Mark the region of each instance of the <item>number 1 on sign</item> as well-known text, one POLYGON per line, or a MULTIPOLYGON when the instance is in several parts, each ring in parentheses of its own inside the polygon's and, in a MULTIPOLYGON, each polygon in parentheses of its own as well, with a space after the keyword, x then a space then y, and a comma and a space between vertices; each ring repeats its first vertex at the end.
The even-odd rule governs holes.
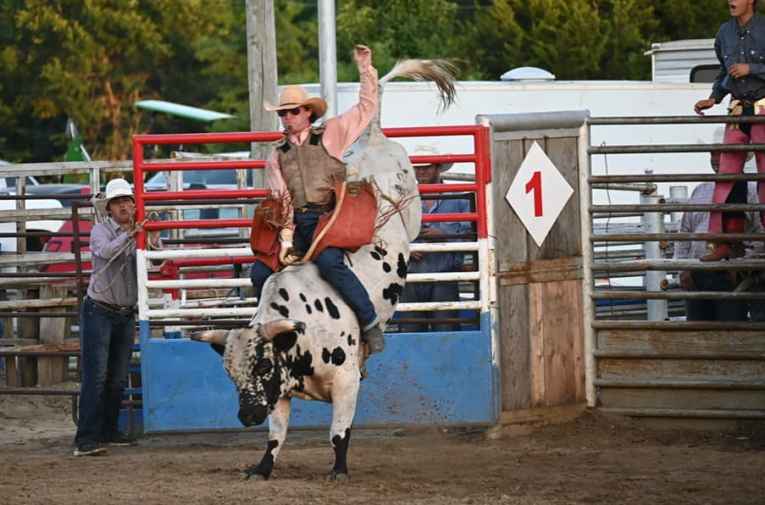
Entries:
POLYGON ((534 192, 534 211, 535 217, 539 217, 543 216, 542 184, 541 171, 535 171, 530 179, 525 186, 525 191, 527 194, 532 191, 534 192))

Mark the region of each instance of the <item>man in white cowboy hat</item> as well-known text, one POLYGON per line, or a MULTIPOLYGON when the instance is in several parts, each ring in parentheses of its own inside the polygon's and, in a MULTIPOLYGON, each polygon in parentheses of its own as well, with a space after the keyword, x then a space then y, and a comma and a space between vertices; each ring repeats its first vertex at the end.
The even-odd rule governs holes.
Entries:
POLYGON ((133 192, 130 185, 125 179, 118 178, 108 181, 105 195, 108 218, 105 222, 96 224, 91 230, 90 241, 93 268, 86 296, 80 311, 81 365, 81 383, 78 425, 75 440, 74 456, 96 455, 105 452, 104 445, 131 445, 132 441, 118 431, 118 419, 123 389, 127 379, 129 361, 134 340, 135 306, 137 301, 135 236, 141 229, 143 223, 135 223, 135 208, 133 192))
MULTIPOLYGON (((343 152, 358 138, 378 112, 378 78, 376 69, 371 65, 372 53, 367 46, 355 46, 354 57, 360 76, 359 102, 340 116, 328 119, 321 127, 312 127, 313 123, 325 114, 328 105, 322 98, 309 96, 301 86, 285 86, 276 105, 265 104, 265 110, 277 112, 284 128, 284 138, 277 142, 266 166, 266 185, 275 195, 289 195, 292 217, 290 224, 281 230, 279 261, 286 266, 296 260, 295 251, 304 252, 308 251, 320 216, 334 208, 333 181, 346 179, 346 166, 341 160, 343 152)), ((312 260, 317 266, 322 277, 337 290, 356 315, 362 329, 362 339, 367 342, 370 354, 382 351, 385 342, 375 309, 365 288, 344 262, 344 251, 337 248, 327 248, 312 260)), ((251 279, 258 298, 266 279, 273 273, 272 268, 257 260, 251 269, 251 279)))
MULTIPOLYGON (((431 273, 460 271, 463 265, 464 255, 459 252, 431 253, 411 252, 408 273, 431 273)), ((438 282, 436 283, 406 283, 401 302, 418 302, 459 301, 458 282, 438 282)), ((423 222, 421 232, 416 242, 424 242, 458 240, 470 232, 469 222, 449 222, 427 223, 423 222)), ((434 214, 463 213, 471 212, 468 199, 430 199, 422 197, 422 215, 434 214)), ((453 163, 414 164, 415 174, 419 184, 442 184, 442 174, 451 168, 453 163)), ((458 325, 452 322, 442 323, 434 322, 417 324, 405 323, 400 324, 401 331, 452 331, 458 329, 458 325)), ((419 317, 433 320, 459 317, 457 311, 427 312, 399 313, 398 317, 419 317)), ((435 147, 425 144, 416 146, 412 156, 436 156, 440 154, 435 147)))

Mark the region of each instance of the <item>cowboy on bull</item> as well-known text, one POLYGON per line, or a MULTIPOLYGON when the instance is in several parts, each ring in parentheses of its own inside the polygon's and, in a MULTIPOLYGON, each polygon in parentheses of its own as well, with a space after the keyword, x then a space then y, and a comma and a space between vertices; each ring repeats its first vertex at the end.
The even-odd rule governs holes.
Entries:
MULTIPOLYGON (((732 18, 721 26, 716 36, 715 49, 721 68, 714 83, 711 96, 696 103, 694 109, 699 114, 721 102, 730 93, 729 114, 746 116, 765 115, 765 18, 755 12, 757 0, 727 0, 732 18)), ((765 143, 765 124, 731 124, 727 125, 723 143, 732 144, 765 143)), ((743 213, 711 211, 709 225, 709 233, 743 233, 745 222, 743 213)), ((741 241, 716 241, 710 253, 700 259, 704 261, 714 261, 743 256, 745 252, 741 241)), ((714 186, 713 203, 745 203, 746 192, 733 191, 734 183, 717 181, 714 186)), ((741 174, 748 153, 743 151, 721 153, 719 174, 741 174)), ((757 151, 755 155, 759 173, 765 173, 765 152, 757 151)), ((758 190, 760 203, 765 202, 765 184, 759 183, 758 190)), ((761 212, 760 217, 765 223, 765 212, 761 212)))
MULTIPOLYGON (((278 233, 278 262, 261 257, 253 264, 250 274, 256 297, 260 298, 263 286, 270 275, 279 268, 296 262, 311 247, 319 219, 335 208, 335 194, 333 181, 345 181, 347 167, 341 160, 343 153, 361 134, 378 112, 378 74, 372 63, 372 52, 367 46, 355 46, 354 57, 360 76, 359 102, 344 113, 328 120, 318 128, 311 125, 327 111, 327 103, 319 97, 310 97, 301 86, 285 86, 276 105, 265 104, 265 110, 277 112, 284 128, 284 136, 275 146, 267 161, 265 172, 266 185, 273 195, 282 195, 288 203, 287 217, 278 233)), ((345 251, 337 247, 327 247, 312 258, 322 277, 334 287, 355 313, 362 331, 362 340, 366 342, 370 354, 382 351, 384 347, 384 338, 379 318, 366 289, 355 274, 344 262, 345 251)))

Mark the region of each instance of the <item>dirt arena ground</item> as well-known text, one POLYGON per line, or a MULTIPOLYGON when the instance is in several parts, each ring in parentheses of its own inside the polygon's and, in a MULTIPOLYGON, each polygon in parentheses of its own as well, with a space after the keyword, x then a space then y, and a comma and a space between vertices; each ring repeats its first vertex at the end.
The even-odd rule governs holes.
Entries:
POLYGON ((324 481, 333 459, 326 432, 291 432, 270 482, 243 480, 240 470, 258 461, 266 437, 263 432, 149 436, 142 438, 138 447, 110 449, 109 455, 85 458, 71 457, 73 431, 68 399, 0 396, 0 504, 228 504, 403 504, 407 505, 474 504, 542 505, 553 504, 765 504, 765 434, 761 423, 750 425, 737 433, 650 430, 628 421, 585 413, 574 422, 535 429, 501 429, 498 438, 488 437, 484 430, 450 429, 367 431, 357 429, 353 434, 349 459, 351 481, 342 483, 324 481))

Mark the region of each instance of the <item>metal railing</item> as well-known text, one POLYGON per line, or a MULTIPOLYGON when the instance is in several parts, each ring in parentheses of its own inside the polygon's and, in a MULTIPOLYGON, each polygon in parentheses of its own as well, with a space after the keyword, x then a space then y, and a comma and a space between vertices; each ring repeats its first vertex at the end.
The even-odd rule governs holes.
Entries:
MULTIPOLYGON (((459 310, 488 310, 489 283, 487 261, 488 254, 487 225, 486 185, 490 179, 490 161, 488 157, 488 131, 483 126, 453 126, 448 127, 384 129, 385 136, 392 137, 473 136, 473 154, 459 154, 411 157, 414 163, 468 162, 475 165, 475 181, 456 184, 429 184, 420 186, 421 195, 433 196, 449 193, 470 193, 475 195, 475 212, 454 214, 436 214, 423 216, 423 222, 467 221, 475 224, 478 240, 465 242, 425 243, 412 244, 412 251, 437 252, 473 252, 479 256, 478 271, 429 274, 412 274, 407 277, 407 282, 441 282, 466 281, 479 283, 480 299, 471 301, 416 303, 401 303, 398 309, 410 311, 459 310)), ((271 141, 281 138, 281 132, 268 133, 236 133, 168 135, 139 135, 134 137, 134 173, 137 213, 136 220, 143 220, 147 214, 147 208, 158 202, 166 203, 169 198, 177 203, 203 201, 211 199, 233 201, 244 198, 264 198, 268 192, 264 189, 216 190, 188 190, 172 192, 145 192, 142 183, 144 173, 165 170, 262 169, 266 162, 262 160, 156 162, 144 160, 143 146, 157 144, 188 144, 271 141)), ((250 316, 256 311, 255 307, 208 308, 204 307, 190 308, 176 307, 151 310, 148 306, 148 289, 176 290, 209 287, 210 281, 180 279, 146 280, 143 287, 139 289, 139 319, 199 317, 250 316)), ((171 249, 159 251, 146 251, 146 260, 171 260, 177 269, 251 263, 254 259, 248 247, 212 249, 171 249)), ((248 229, 251 225, 251 219, 199 219, 188 220, 149 221, 145 227, 146 232, 173 229, 234 227, 248 229)), ((215 286, 230 289, 250 286, 249 279, 216 279, 215 286)), ((145 234, 138 234, 138 248, 145 248, 145 234)))
POLYGON ((747 391, 765 389, 763 380, 752 377, 751 367, 763 367, 765 354, 756 343, 739 344, 739 333, 748 334, 762 330, 764 324, 755 322, 657 321, 642 319, 607 321, 595 310, 596 304, 611 300, 629 303, 694 300, 741 301, 765 300, 765 291, 747 291, 741 284, 736 291, 691 291, 673 287, 673 283, 649 283, 653 287, 644 289, 606 288, 594 280, 632 274, 653 276, 657 279, 666 274, 686 270, 748 273, 765 271, 765 258, 752 256, 716 262, 704 262, 694 259, 677 260, 663 257, 595 257, 596 248, 632 243, 655 244, 661 241, 720 241, 743 240, 765 241, 765 233, 711 233, 665 232, 650 226, 639 232, 623 233, 593 233, 593 220, 640 215, 645 216, 684 212, 765 212, 765 203, 751 204, 719 203, 695 204, 646 198, 638 204, 591 204, 592 191, 598 189, 617 189, 636 184, 751 181, 765 181, 765 174, 672 174, 596 175, 591 173, 592 156, 616 156, 626 154, 699 153, 717 151, 765 151, 765 144, 730 145, 724 144, 589 145, 589 133, 593 126, 623 126, 707 123, 764 124, 765 117, 697 116, 676 117, 631 117, 589 118, 585 137, 579 145, 585 149, 580 177, 583 253, 584 261, 586 378, 587 401, 590 406, 635 402, 631 407, 618 406, 609 409, 623 414, 671 417, 734 418, 765 418, 765 406, 758 404, 736 408, 730 407, 721 390, 747 391), (681 391, 688 388, 703 389, 709 397, 704 400, 715 408, 692 407, 678 403, 670 408, 646 407, 667 391, 681 391), (680 351, 671 339, 682 334, 688 348, 680 351), (655 398, 641 396, 640 388, 653 390, 655 398), (698 361, 695 370, 683 365, 683 361, 698 361), (619 389, 630 389, 631 399, 618 393, 619 389), (650 373, 665 375, 651 378, 650 373))

